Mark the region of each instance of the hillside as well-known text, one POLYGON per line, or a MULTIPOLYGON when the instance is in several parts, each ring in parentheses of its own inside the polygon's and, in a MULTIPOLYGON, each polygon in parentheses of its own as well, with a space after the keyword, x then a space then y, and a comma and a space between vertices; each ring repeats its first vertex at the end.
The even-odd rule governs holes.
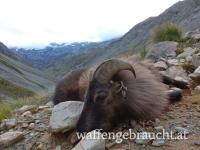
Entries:
POLYGON ((151 36, 151 31, 154 27, 167 22, 172 22, 176 24, 181 28, 184 33, 195 30, 200 28, 199 20, 200 20, 200 0, 184 0, 186 1, 181 1, 177 3, 168 9, 158 16, 149 18, 140 23, 136 25, 122 37, 114 40, 100 43, 84 52, 76 54, 72 56, 68 55, 62 56, 62 59, 58 59, 55 63, 46 69, 46 73, 47 72, 56 76, 61 76, 70 69, 78 66, 82 66, 95 63, 104 59, 126 53, 136 53, 142 49, 145 45, 147 46, 151 43, 150 34, 151 36), (56 72, 56 74, 53 73, 56 72))
POLYGON ((12 58, 16 60, 22 60, 22 59, 18 53, 13 51, 9 49, 7 49, 9 48, 5 45, 0 41, 0 53, 11 58, 12 58))
POLYGON ((44 74, 36 69, 31 68, 31 67, 13 59, 14 57, 15 59, 15 54, 10 51, 6 46, 1 43, 0 44, 0 48, 4 48, 5 49, 0 49, 0 84, 0 98, 3 99, 10 99, 19 97, 24 96, 30 96, 34 94, 35 93, 40 93, 48 91, 53 87, 53 82, 45 78, 44 74), (12 58, 8 56, 10 56, 11 54, 12 58))
MULTIPOLYGON (((177 56, 173 47, 178 45, 178 42, 167 41, 161 42, 153 45, 152 49, 147 53, 156 56, 155 58, 162 58, 151 65, 159 70, 159 72, 174 79, 168 87, 165 92, 179 91, 182 95, 182 99, 170 105, 166 104, 166 108, 153 119, 149 117, 153 111, 150 108, 146 114, 148 120, 135 120, 135 112, 131 119, 123 122, 117 122, 117 125, 107 132, 102 131, 102 136, 97 136, 98 131, 101 131, 101 123, 99 120, 103 121, 103 125, 107 122, 112 124, 111 119, 103 120, 110 115, 110 109, 101 109, 106 105, 102 105, 103 100, 95 103, 95 111, 89 111, 93 108, 89 100, 94 98, 87 99, 83 102, 71 100, 54 105, 50 102, 46 103, 49 98, 33 98, 30 102, 15 108, 15 104, 10 104, 4 103, 3 107, 7 106, 16 112, 14 113, 9 112, 10 116, 2 115, 5 111, 0 109, 0 149, 11 150, 19 149, 30 150, 81 150, 120 150, 124 149, 129 150, 140 150, 144 149, 149 150, 199 150, 200 146, 200 132, 199 128, 200 122, 200 103, 199 99, 200 95, 200 48, 198 44, 200 41, 200 32, 194 32, 188 37, 187 41, 195 44, 191 47, 186 46, 181 48, 181 53, 177 56), (98 130, 94 130, 86 134, 82 133, 82 137, 77 131, 77 127, 78 119, 83 127, 85 122, 80 119, 81 115, 87 116, 87 127, 94 125, 98 130), (184 85, 183 89, 175 87, 171 84, 178 81, 183 81, 184 85), (105 113, 98 113, 99 109, 105 113), (164 53, 153 53, 156 51, 164 53), (92 116, 90 121, 88 116, 92 116), (169 57, 169 54, 174 54, 169 57), (164 59, 162 56, 166 56, 164 59)), ((126 117, 127 113, 121 113, 123 108, 128 111, 130 107, 122 107, 129 100, 128 105, 133 105, 137 106, 139 102, 134 97, 130 99, 125 98, 119 103, 115 100, 115 107, 112 106, 113 103, 105 103, 112 109, 113 117, 118 118, 120 114, 126 117)), ((153 100, 151 96, 143 92, 142 88, 151 88, 149 83, 156 78, 148 77, 149 80, 144 80, 139 87, 140 82, 134 82, 140 89, 141 97, 147 96, 153 100)), ((147 110, 140 106, 141 109, 136 110, 143 113, 147 110)), ((150 105, 149 102, 143 102, 143 105, 150 105)), ((91 91, 88 88, 88 92, 94 92, 95 86, 91 91)), ((137 75, 138 71, 138 67, 134 67, 137 75)), ((111 95, 105 99, 110 100, 111 95)), ((137 80, 138 76, 133 79, 137 80)), ((131 55, 130 59, 134 59, 131 55)), ((132 113, 130 110, 128 113, 132 113)), ((159 99, 160 94, 158 93, 159 99)), ((173 84, 177 86, 178 84, 173 84)))

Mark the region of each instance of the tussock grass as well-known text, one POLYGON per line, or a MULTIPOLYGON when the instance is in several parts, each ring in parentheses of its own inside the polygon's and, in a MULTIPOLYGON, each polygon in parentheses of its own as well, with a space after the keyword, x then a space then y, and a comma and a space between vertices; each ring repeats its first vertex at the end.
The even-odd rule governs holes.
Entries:
POLYGON ((148 49, 145 47, 143 47, 140 52, 140 56, 143 60, 145 58, 148 52, 148 49))
POLYGON ((154 28, 152 34, 152 39, 154 43, 156 43, 164 41, 177 41, 177 42, 181 40, 182 36, 182 32, 180 28, 175 24, 171 23, 164 23, 166 24, 162 24, 154 28))
POLYGON ((16 100, 12 101, 0 101, 0 122, 4 119, 10 116, 14 110, 15 110, 25 105, 38 105, 45 104, 47 102, 48 96, 46 95, 34 95, 36 96, 28 97, 20 98, 16 100))

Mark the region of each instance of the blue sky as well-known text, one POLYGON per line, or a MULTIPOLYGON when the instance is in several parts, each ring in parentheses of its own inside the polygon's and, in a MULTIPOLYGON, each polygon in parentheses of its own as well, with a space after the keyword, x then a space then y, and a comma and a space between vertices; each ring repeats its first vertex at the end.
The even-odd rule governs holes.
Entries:
POLYGON ((64 42, 87 41, 101 41, 121 36, 127 32, 136 24, 151 16, 156 16, 175 3, 180 0, 0 0, 1 7, 0 12, 0 40, 8 46, 31 47, 41 47, 51 42, 57 42, 59 43, 64 42))

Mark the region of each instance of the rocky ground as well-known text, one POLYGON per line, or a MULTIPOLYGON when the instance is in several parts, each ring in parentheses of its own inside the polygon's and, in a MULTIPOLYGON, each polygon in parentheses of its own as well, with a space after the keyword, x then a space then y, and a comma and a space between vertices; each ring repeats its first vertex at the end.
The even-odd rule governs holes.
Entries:
MULTIPOLYGON (((0 149, 16 150, 68 150, 72 149, 76 150, 81 149, 107 149, 111 150, 118 149, 118 150, 125 149, 134 149, 138 150, 142 149, 153 150, 155 149, 160 150, 195 150, 200 149, 200 31, 187 33, 186 37, 189 39, 189 43, 186 43, 187 46, 181 47, 180 43, 172 42, 163 42, 153 46, 150 50, 147 56, 155 61, 154 66, 158 68, 161 72, 170 76, 177 80, 186 81, 189 85, 189 89, 182 90, 184 96, 181 102, 173 104, 162 114, 157 118, 147 123, 137 123, 133 121, 122 125, 113 130, 113 132, 128 132, 131 128, 135 133, 139 132, 142 133, 151 132, 156 133, 162 131, 163 129, 168 132, 172 132, 173 136, 183 135, 188 139, 164 139, 143 139, 145 138, 130 140, 123 140, 122 143, 118 143, 114 140, 105 140, 101 139, 97 140, 78 140, 76 134, 73 130, 82 109, 83 103, 81 102, 65 102, 53 107, 53 106, 50 102, 43 106, 25 106, 15 111, 11 117, 2 121, 0 127, 0 149), (179 53, 177 56, 177 49, 179 49, 179 53)), ((168 87, 172 90, 181 90, 176 88, 168 87)))
MULTIPOLYGON (((116 132, 122 131, 123 132, 127 132, 128 128, 132 128, 136 132, 155 132, 160 129, 164 129, 167 131, 172 130, 175 134, 175 129, 180 130, 179 132, 186 131, 187 136, 188 140, 171 140, 151 141, 143 140, 139 141, 129 140, 124 140, 121 144, 116 144, 114 140, 112 141, 106 141, 105 147, 110 150, 119 149, 139 149, 178 150, 176 149, 184 150, 188 149, 195 150, 200 148, 200 95, 189 95, 187 90, 187 96, 180 102, 176 104, 170 106, 169 111, 163 114, 158 118, 153 121, 147 126, 144 127, 142 124, 136 124, 132 123, 134 127, 120 127, 114 130, 116 132)), ((10 138, 7 134, 7 139, 2 142, 7 148, 3 149, 14 150, 14 149, 21 150, 46 150, 44 149, 55 150, 63 149, 70 150, 76 145, 77 141, 75 137, 76 135, 73 131, 69 131, 65 133, 52 133, 49 128, 49 119, 51 115, 52 110, 52 106, 46 105, 47 106, 34 107, 35 110, 31 109, 27 109, 27 111, 20 113, 18 112, 14 114, 13 119, 4 120, 6 124, 1 132, 1 136, 7 133, 11 134, 10 138)), ((0 143, 2 140, 0 138, 0 143)))

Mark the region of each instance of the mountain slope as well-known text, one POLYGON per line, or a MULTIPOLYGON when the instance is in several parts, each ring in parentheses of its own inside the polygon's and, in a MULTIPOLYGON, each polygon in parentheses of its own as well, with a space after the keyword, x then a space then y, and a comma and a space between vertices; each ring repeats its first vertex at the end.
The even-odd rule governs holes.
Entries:
POLYGON ((76 67, 88 65, 99 62, 99 61, 126 53, 136 53, 140 51, 144 46, 148 46, 151 42, 150 36, 153 28, 163 23, 171 22, 176 24, 182 29, 183 33, 193 30, 200 29, 200 23, 199 25, 200 15, 200 0, 184 0, 186 1, 181 1, 175 4, 171 7, 158 16, 149 18, 140 23, 136 25, 128 32, 120 38, 113 40, 99 43, 91 47, 86 47, 85 51, 80 51, 77 53, 70 54, 68 53, 64 54, 61 56, 56 58, 53 63, 48 66, 45 70, 48 74, 58 77, 62 76, 71 69, 76 67))
MULTIPOLYGON (((123 54, 128 53, 130 54, 139 52, 144 46, 148 46, 151 42, 150 36, 153 28, 158 25, 164 23, 171 22, 176 24, 182 29, 183 33, 194 30, 200 29, 200 23, 199 25, 200 15, 200 0, 185 0, 179 2, 175 4, 171 7, 158 16, 149 18, 140 23, 136 25, 122 37, 112 40, 99 43, 95 43, 91 45, 89 44, 83 47, 78 45, 71 49, 71 46, 68 47, 64 45, 61 45, 62 49, 57 49, 51 48, 52 46, 46 48, 39 51, 33 50, 35 51, 19 51, 18 53, 28 62, 34 66, 41 68, 45 68, 45 72, 50 75, 60 78, 62 76, 68 71, 77 67, 93 64, 106 59, 123 54)), ((53 45, 60 46, 55 44, 53 45)))
MULTIPOLYGON (((14 56, 14 54, 5 49, 3 54, 2 50, 3 51, 2 49, 0 49, 0 84, 1 82, 0 91, 0 97, 12 97, 16 98, 18 96, 16 95, 23 96, 23 91, 25 96, 30 94, 30 95, 34 93, 40 93, 45 92, 51 90, 51 88, 53 88, 54 83, 51 81, 45 78, 43 73, 26 65, 7 56, 5 54, 9 52, 10 54, 14 56), (17 90, 19 93, 14 94, 17 90)), ((1 42, 0 44, 0 48, 3 47, 5 48, 5 47, 1 42)))
POLYGON ((12 58, 16 60, 23 60, 19 57, 21 56, 16 52, 11 51, 13 50, 7 49, 9 48, 0 41, 0 53, 4 55, 12 58))
POLYGON ((105 42, 100 43, 92 48, 87 50, 87 53, 83 52, 78 54, 71 57, 69 55, 63 56, 63 59, 58 59, 53 65, 49 67, 46 71, 52 73, 55 71, 57 76, 62 76, 66 72, 72 68, 77 66, 81 66, 95 63, 104 59, 123 54, 127 52, 132 53, 136 53, 142 49, 140 48, 151 43, 150 34, 151 36, 151 31, 154 27, 159 25, 163 23, 171 22, 177 24, 181 28, 184 33, 188 31, 195 30, 200 28, 199 20, 200 20, 200 0, 184 0, 186 1, 181 1, 175 4, 157 17, 153 17, 149 18, 133 27, 133 28, 122 37, 112 41, 108 41, 106 45, 105 42))

